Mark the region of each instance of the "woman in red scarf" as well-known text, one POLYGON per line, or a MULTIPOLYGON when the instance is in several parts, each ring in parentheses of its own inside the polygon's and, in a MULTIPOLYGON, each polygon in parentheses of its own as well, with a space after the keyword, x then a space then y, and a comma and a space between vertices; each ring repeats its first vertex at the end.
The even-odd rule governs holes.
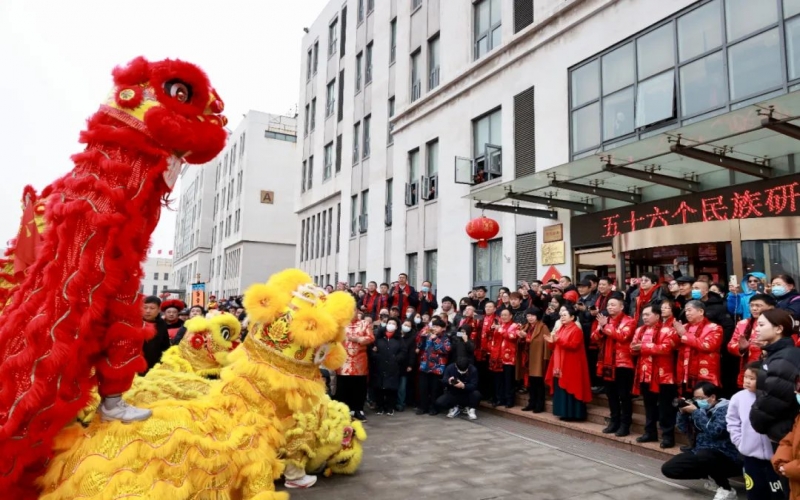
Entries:
POLYGON ((545 381, 553 395, 553 414, 559 417, 564 421, 584 421, 587 416, 586 404, 593 400, 590 385, 589 371, 584 344, 583 332, 580 326, 576 324, 577 314, 572 306, 566 305, 561 308, 559 321, 556 325, 552 334, 545 336, 545 340, 554 346, 548 367, 545 381))

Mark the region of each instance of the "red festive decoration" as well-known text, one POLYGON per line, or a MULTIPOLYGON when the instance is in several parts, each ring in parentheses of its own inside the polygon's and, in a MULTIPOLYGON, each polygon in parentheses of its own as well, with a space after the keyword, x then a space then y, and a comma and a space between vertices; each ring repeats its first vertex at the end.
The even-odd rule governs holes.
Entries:
POLYGON ((499 231, 499 224, 494 220, 485 216, 481 216, 468 222, 466 229, 467 234, 472 238, 478 240, 477 244, 479 248, 487 248, 488 244, 488 240, 496 236, 499 231))
POLYGON ((204 336, 198 333, 199 334, 194 334, 190 340, 191 344, 194 349, 201 349, 205 344, 205 340, 204 336))

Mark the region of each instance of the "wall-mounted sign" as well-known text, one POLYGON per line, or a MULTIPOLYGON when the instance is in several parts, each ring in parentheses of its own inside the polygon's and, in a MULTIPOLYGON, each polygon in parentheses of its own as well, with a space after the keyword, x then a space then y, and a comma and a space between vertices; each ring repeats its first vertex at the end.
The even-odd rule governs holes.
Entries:
POLYGON ((546 243, 561 241, 563 240, 563 224, 557 224, 544 227, 543 232, 543 242, 546 243))
POLYGON ((566 262, 565 255, 565 241, 558 241, 556 242, 544 243, 541 248, 542 256, 542 265, 552 265, 563 264, 566 262))
POLYGON ((193 306, 197 305, 205 307, 205 283, 192 283, 192 288, 191 305, 193 306))
POLYGON ((263 204, 273 204, 274 202, 274 192, 272 191, 268 191, 262 190, 260 193, 260 202, 263 204))
POLYGON ((616 235, 656 227, 666 227, 691 223, 724 220, 794 216, 800 215, 800 183, 795 175, 776 178, 688 195, 664 199, 571 218, 571 245, 577 247, 602 243, 608 244, 616 235))
POLYGON ((541 277, 541 281, 546 282, 550 280, 559 280, 562 276, 560 272, 552 265, 541 277))

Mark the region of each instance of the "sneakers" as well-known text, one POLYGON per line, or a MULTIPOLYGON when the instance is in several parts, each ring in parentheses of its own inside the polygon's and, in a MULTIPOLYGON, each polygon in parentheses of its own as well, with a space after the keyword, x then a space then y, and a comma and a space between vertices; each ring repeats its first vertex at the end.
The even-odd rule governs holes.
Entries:
POLYGON ((385 412, 386 416, 394 416, 394 410, 390 410, 385 412))
POLYGON ((461 414, 461 410, 458 406, 454 406, 456 407, 451 408, 447 415, 447 418, 454 418, 459 415, 461 414))
POLYGON ((106 422, 113 421, 120 421, 124 423, 128 423, 146 420, 152 415, 152 411, 148 409, 143 409, 131 406, 119 397, 119 396, 106 398, 100 403, 99 411, 102 421, 106 422))
POLYGON ((718 491, 719 487, 715 482, 715 481, 709 478, 710 479, 705 480, 702 487, 708 491, 717 493, 716 492, 718 491))
POLYGON ((475 420, 477 419, 476 410, 473 408, 468 408, 467 411, 467 415, 469 420, 475 420))
POLYGON ((377 415, 382 415, 384 414, 384 410, 382 409, 378 409, 376 412, 377 415))
POLYGON ((293 480, 286 480, 284 485, 288 488, 293 489, 306 489, 312 487, 317 481, 317 476, 311 475, 305 475, 299 479, 293 480))
POLYGON ((734 489, 726 490, 720 486, 716 491, 716 493, 713 500, 737 500, 737 494, 734 489))

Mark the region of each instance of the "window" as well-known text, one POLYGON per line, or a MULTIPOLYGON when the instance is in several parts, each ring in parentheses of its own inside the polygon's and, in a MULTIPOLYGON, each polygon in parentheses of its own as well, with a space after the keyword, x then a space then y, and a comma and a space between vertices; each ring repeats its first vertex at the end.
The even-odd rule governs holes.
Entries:
POLYGON ((488 248, 479 248, 477 244, 473 244, 473 286, 485 286, 488 290, 487 297, 496 297, 500 287, 502 286, 502 239, 497 239, 488 242, 488 248))
POLYGON ((313 163, 314 159, 313 155, 308 157, 308 162, 307 185, 308 190, 312 189, 313 183, 313 163))
POLYGON ((355 237, 357 233, 358 209, 357 200, 358 202, 358 195, 351 195, 351 207, 350 236, 355 237))
POLYGON ((342 69, 339 74, 338 97, 339 103, 338 101, 337 121, 342 121, 344 112, 344 69, 342 69))
POLYGON ((392 223, 392 216, 393 184, 393 179, 387 179, 386 182, 385 207, 385 227, 391 227, 392 223))
POLYGON ((169 273, 164 273, 164 278, 162 278, 166 281, 170 280, 169 279, 169 273))
POLYGON ((310 80, 312 76, 313 66, 313 45, 312 48, 308 48, 307 59, 307 66, 306 70, 307 76, 307 81, 311 81, 310 80))
POLYGON ((501 123, 502 113, 501 108, 473 120, 473 158, 456 158, 455 182, 466 184, 479 184, 502 176, 502 127, 501 123))
POLYGON ((365 85, 371 84, 372 80, 372 62, 373 46, 372 42, 366 46, 365 72, 365 85))
POLYGON ((328 223, 327 220, 327 211, 323 210, 321 214, 322 218, 321 241, 321 252, 320 256, 325 257, 326 241, 328 233, 327 228, 328 223))
POLYGON ((311 115, 310 120, 310 131, 313 132, 315 128, 316 120, 315 121, 316 115, 316 98, 314 98, 311 102, 311 106, 310 111, 311 115))
POLYGON ((423 177, 421 197, 425 200, 432 200, 437 198, 438 194, 438 153, 439 145, 438 140, 430 141, 426 146, 426 169, 425 176, 423 177))
MULTIPOLYGON (((268 131, 265 131, 265 138, 272 139, 281 140, 283 141, 296 143, 297 139, 295 135, 291 135, 287 134, 268 131)), ((240 174, 242 173, 240 170, 240 174)))
POLYGON ((331 253, 332 244, 332 237, 333 215, 333 209, 329 207, 328 212, 328 216, 327 249, 327 253, 328 257, 331 253))
POLYGON ((423 279, 431 282, 433 291, 435 290, 437 281, 438 261, 438 250, 432 250, 424 252, 424 274, 423 279))
POLYGON ((343 135, 339 134, 336 139, 335 164, 335 172, 338 173, 341 171, 341 167, 342 145, 342 136, 343 135))
POLYGON ((411 3, 411 10, 413 11, 422 5, 422 0, 412 0, 411 3))
POLYGON ((240 229, 240 209, 237 209, 235 213, 234 226, 234 232, 238 233, 240 229))
POLYGON ((157 281, 158 279, 159 281, 159 274, 157 271, 155 274, 154 272, 154 277, 153 279, 157 281))
POLYGON ((439 85, 439 75, 440 71, 439 50, 440 43, 438 34, 436 37, 428 41, 428 74, 429 76, 428 81, 429 85, 427 89, 431 90, 435 88, 439 85))
POLYGON ((367 115, 369 116, 364 117, 363 124, 363 158, 368 158, 370 155, 370 134, 371 116, 367 115))
POLYGON ((158 285, 153 285, 152 290, 152 294, 153 296, 157 296, 158 294, 158 285))
POLYGON ((501 43, 501 0, 481 0, 473 4, 474 28, 474 58, 477 60, 493 49, 498 47, 501 43))
POLYGON ((321 214, 316 214, 315 238, 315 258, 320 257, 320 245, 322 229, 321 228, 321 214))
POLYGON ((390 65, 396 61, 396 55, 397 33, 397 21, 395 17, 390 23, 390 65))
POLYGON ((328 179, 331 177, 331 173, 333 161, 333 141, 324 147, 324 158, 323 177, 323 181, 328 179))
POLYGON ((517 33, 533 23, 534 13, 534 9, 533 0, 514 0, 514 33, 517 33))
POLYGON ((329 57, 335 54, 337 49, 338 43, 338 19, 336 19, 329 25, 328 34, 328 55, 329 57))
POLYGON ((395 114, 395 97, 391 97, 388 101, 388 115, 387 126, 388 130, 387 137, 387 145, 392 145, 394 141, 393 134, 393 130, 394 126, 391 119, 395 114))
POLYGON ((419 191, 419 178, 420 168, 419 164, 420 158, 420 152, 418 148, 408 153, 408 163, 409 173, 408 177, 409 181, 406 185, 405 201, 406 207, 416 206, 418 201, 419 191))
MULTIPOLYGON (((306 220, 304 219, 302 220, 301 221, 301 231, 300 254, 300 262, 303 262, 305 259, 305 234, 306 220)), ((212 269, 213 267, 213 262, 212 264, 212 269)))
POLYGON ((310 106, 308 103, 305 107, 304 131, 304 136, 307 136, 309 131, 310 110, 310 106))
POLYGON ((407 258, 406 262, 407 266, 408 281, 410 285, 416 287, 417 285, 417 277, 418 257, 418 253, 411 253, 407 254, 407 258))
POLYGON ((375 4, 375 0, 367 0, 367 14, 369 14, 373 12, 375 4))
POLYGON ((335 91, 336 93, 335 84, 335 79, 327 84, 326 93, 326 118, 332 116, 335 110, 335 91))
POLYGON ((368 226, 368 190, 364 190, 361 194, 361 200, 359 222, 359 232, 362 234, 367 232, 368 226))
POLYGON ((348 284, 349 286, 353 286, 355 283, 356 278, 356 274, 354 273, 349 273, 348 276, 348 284))
MULTIPOLYGON (((341 223, 341 203, 337 203, 337 221, 336 244, 336 253, 339 253, 340 249, 340 245, 341 223)), ((337 274, 337 281, 338 279, 338 272, 337 274)))
POLYGON ((358 5, 357 20, 359 24, 364 20, 364 1, 366 0, 358 0, 358 5))
POLYGON ((355 91, 357 95, 361 90, 362 65, 362 57, 363 59, 362 53, 358 53, 356 57, 356 72, 355 91))
POLYGON ((314 45, 313 56, 313 74, 316 74, 318 70, 319 48, 319 43, 317 40, 314 45))
POLYGON ((344 6, 341 13, 341 25, 340 48, 340 57, 344 57, 345 53, 346 45, 346 38, 347 6, 344 6))
POLYGON ((353 139, 353 151, 352 160, 354 166, 359 162, 360 158, 359 154, 360 134, 360 123, 356 123, 354 126, 353 139))
POLYGON ((421 52, 418 51, 411 55, 411 101, 413 102, 421 97, 420 72, 420 58, 421 52))

